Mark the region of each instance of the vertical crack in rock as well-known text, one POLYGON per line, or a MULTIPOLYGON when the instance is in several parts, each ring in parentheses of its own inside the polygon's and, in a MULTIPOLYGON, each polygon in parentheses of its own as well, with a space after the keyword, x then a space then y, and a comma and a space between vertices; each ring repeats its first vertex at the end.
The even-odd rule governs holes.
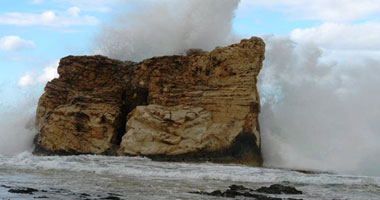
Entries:
MULTIPOLYGON (((119 146, 121 144, 122 138, 126 132, 127 117, 130 112, 138 106, 143 105, 148 105, 148 97, 149 91, 145 88, 135 88, 133 91, 129 90, 128 94, 127 95, 127 91, 123 91, 122 96, 123 105, 121 107, 121 117, 120 121, 121 127, 117 129, 117 134, 115 138, 112 142, 117 145, 119 146)), ((128 86, 127 88, 132 88, 132 86, 128 86)))
POLYGON ((93 154, 147 156, 157 160, 235 162, 258 166, 262 164, 258 118, 260 110, 260 101, 257 89, 257 77, 261 69, 264 58, 265 44, 260 38, 253 37, 227 47, 217 47, 213 51, 189 50, 186 56, 177 55, 150 58, 138 63, 118 61, 101 56, 69 56, 62 59, 58 68, 59 78, 53 80, 46 85, 45 92, 40 98, 37 110, 36 123, 39 129, 39 133, 35 152, 75 154, 93 154))
POLYGON ((120 127, 116 130, 116 135, 114 139, 113 138, 112 143, 119 146, 121 142, 121 139, 125 132, 125 127, 127 116, 130 111, 128 104, 126 104, 126 93, 127 92, 123 91, 122 96, 122 101, 123 103, 120 109, 121 111, 120 120, 119 125, 120 123, 120 127))

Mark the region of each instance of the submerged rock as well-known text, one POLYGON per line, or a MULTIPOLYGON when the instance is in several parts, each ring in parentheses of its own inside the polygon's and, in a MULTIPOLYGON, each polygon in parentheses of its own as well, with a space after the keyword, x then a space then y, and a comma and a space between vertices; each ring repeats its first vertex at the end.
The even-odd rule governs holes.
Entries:
MULTIPOLYGON (((126 198, 119 194, 115 193, 108 193, 99 195, 83 193, 78 193, 65 189, 50 188, 42 190, 34 189, 36 188, 24 187, 16 187, 4 185, 0 185, 0 187, 7 188, 9 193, 24 195, 30 195, 28 199, 57 199, 58 196, 65 197, 65 199, 81 199, 85 200, 86 199, 90 200, 95 199, 110 199, 115 200, 122 199, 126 199, 126 198)), ((22 197, 25 198, 25 196, 22 197)))
POLYGON ((194 49, 186 56, 171 56, 155 57, 138 63, 117 61, 101 56, 71 56, 61 59, 58 71, 60 76, 47 84, 38 104, 36 121, 39 131, 35 153, 46 154, 70 154, 141 155, 161 160, 234 162, 261 166, 260 139, 258 117, 260 110, 260 102, 256 85, 258 76, 264 57, 265 44, 261 39, 255 37, 227 47, 218 47, 209 53, 194 49))
POLYGON ((267 190, 266 191, 267 187, 263 187, 256 190, 251 189, 240 185, 232 185, 228 187, 230 188, 223 192, 219 190, 217 190, 210 192, 206 192, 202 191, 198 192, 192 192, 190 193, 196 194, 212 196, 221 197, 233 198, 242 197, 250 198, 260 200, 279 200, 286 199, 290 200, 294 198, 284 198, 272 197, 264 195, 257 193, 282 194, 302 194, 302 192, 297 190, 293 187, 289 186, 284 186, 279 184, 275 184, 270 186, 271 190, 267 190))
POLYGON ((29 188, 30 187, 26 188, 13 188, 8 190, 9 193, 13 193, 24 194, 33 194, 34 192, 38 192, 38 190, 33 188, 29 188))
POLYGON ((256 190, 256 191, 261 193, 276 194, 302 194, 302 191, 297 190, 295 187, 290 186, 286 186, 278 184, 275 184, 268 187, 262 187, 256 190))

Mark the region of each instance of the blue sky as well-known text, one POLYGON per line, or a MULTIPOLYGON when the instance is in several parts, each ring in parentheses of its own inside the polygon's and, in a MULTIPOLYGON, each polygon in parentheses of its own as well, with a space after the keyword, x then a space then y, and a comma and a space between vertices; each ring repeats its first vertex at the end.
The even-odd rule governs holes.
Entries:
MULTIPOLYGON (((113 0, 3 0, 0 10, 0 103, 5 104, 12 103, 18 98, 33 91, 42 91, 43 87, 47 81, 56 76, 55 72, 58 60, 62 57, 69 55, 84 55, 93 53, 93 41, 102 24, 107 24, 115 13, 123 7, 128 7, 128 1, 113 0)), ((233 25, 234 31, 245 38, 254 35, 261 36, 271 34, 289 37, 296 42, 303 43, 312 43, 329 52, 339 55, 343 55, 360 52, 367 55, 375 57, 379 56, 380 44, 380 3, 376 0, 307 0, 242 0, 237 10, 233 25)))

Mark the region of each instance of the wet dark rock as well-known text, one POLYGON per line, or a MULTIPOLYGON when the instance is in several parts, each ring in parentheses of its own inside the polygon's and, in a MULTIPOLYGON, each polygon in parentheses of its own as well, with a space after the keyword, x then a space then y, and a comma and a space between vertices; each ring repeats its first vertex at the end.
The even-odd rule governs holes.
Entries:
POLYGON ((52 193, 57 193, 58 194, 63 193, 68 194, 72 193, 70 190, 64 189, 50 188, 52 193))
POLYGON ((256 190, 257 192, 271 194, 302 194, 302 191, 297 190, 295 187, 290 186, 286 186, 278 184, 274 184, 269 187, 262 187, 256 190))
POLYGON ((12 188, 14 189, 9 189, 8 192, 11 193, 26 194, 33 194, 34 192, 38 192, 38 190, 33 188, 12 188))
POLYGON ((223 196, 223 193, 219 190, 217 190, 212 192, 209 194, 212 196, 223 196))
POLYGON ((87 197, 92 196, 86 193, 82 193, 79 195, 83 197, 87 197))
POLYGON ((252 191, 254 190, 245 187, 241 185, 232 185, 228 187, 232 190, 247 190, 252 191))
MULTIPOLYGON (((269 186, 271 187, 263 187, 257 190, 252 190, 254 189, 247 188, 241 185, 232 185, 228 187, 230 188, 223 192, 219 190, 217 190, 210 192, 198 191, 200 192, 190 192, 193 194, 205 195, 219 197, 235 198, 240 197, 244 197, 251 198, 259 200, 280 200, 284 198, 273 197, 267 196, 262 194, 258 194, 258 192, 262 193, 275 194, 302 194, 302 192, 297 190, 293 187, 289 186, 285 186, 277 184, 273 185, 269 186), (275 191, 278 193, 273 193, 263 192, 265 191, 269 191, 273 192, 275 191), (270 190, 267 188, 271 188, 270 190)), ((290 200, 294 200, 291 198, 286 198, 284 199, 290 200)))
POLYGON ((243 192, 231 190, 227 190, 224 192, 219 191, 221 190, 217 190, 209 193, 207 192, 190 192, 194 194, 213 196, 220 197, 234 198, 239 197, 246 197, 253 198, 259 200, 281 200, 281 198, 269 197, 264 195, 256 194, 248 192, 243 192))
POLYGON ((109 196, 122 196, 122 195, 115 193, 108 193, 109 196))
POLYGON ((225 192, 219 191, 221 190, 216 190, 210 193, 202 191, 198 192, 192 192, 190 193, 196 194, 212 196, 221 197, 233 198, 240 197, 246 197, 253 198, 259 200, 281 200, 280 198, 270 197, 264 195, 252 193, 255 190, 250 189, 240 185, 231 185, 225 192))
POLYGON ((120 198, 115 196, 106 196, 108 197, 101 198, 99 199, 110 200, 120 200, 120 198))
POLYGON ((20 187, 4 185, 0 184, 0 187, 8 189, 9 194, 10 193, 24 194, 33 195, 29 198, 38 199, 54 199, 58 196, 60 197, 64 197, 68 199, 92 200, 98 199, 111 200, 117 200, 124 199, 122 195, 114 192, 110 192, 103 194, 96 195, 83 192, 80 193, 74 192, 70 190, 59 188, 51 188, 38 190, 33 188, 25 187, 20 187))
POLYGON ((1 187, 9 189, 13 187, 5 185, 0 185, 1 187))

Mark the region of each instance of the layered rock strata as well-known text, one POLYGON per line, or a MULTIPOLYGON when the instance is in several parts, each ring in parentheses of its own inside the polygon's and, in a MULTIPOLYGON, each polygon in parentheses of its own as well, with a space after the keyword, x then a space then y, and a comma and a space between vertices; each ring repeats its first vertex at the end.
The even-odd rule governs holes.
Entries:
POLYGON ((155 57, 138 63, 117 61, 101 56, 71 56, 61 59, 58 70, 60 76, 47 84, 38 104, 36 122, 39 131, 35 152, 47 154, 91 154, 120 155, 138 155, 160 160, 168 160, 232 162, 261 165, 260 140, 258 117, 260 110, 260 101, 256 85, 258 76, 264 58, 265 44, 261 39, 255 37, 227 47, 218 47, 209 53, 193 50, 186 56, 171 56, 155 57))

